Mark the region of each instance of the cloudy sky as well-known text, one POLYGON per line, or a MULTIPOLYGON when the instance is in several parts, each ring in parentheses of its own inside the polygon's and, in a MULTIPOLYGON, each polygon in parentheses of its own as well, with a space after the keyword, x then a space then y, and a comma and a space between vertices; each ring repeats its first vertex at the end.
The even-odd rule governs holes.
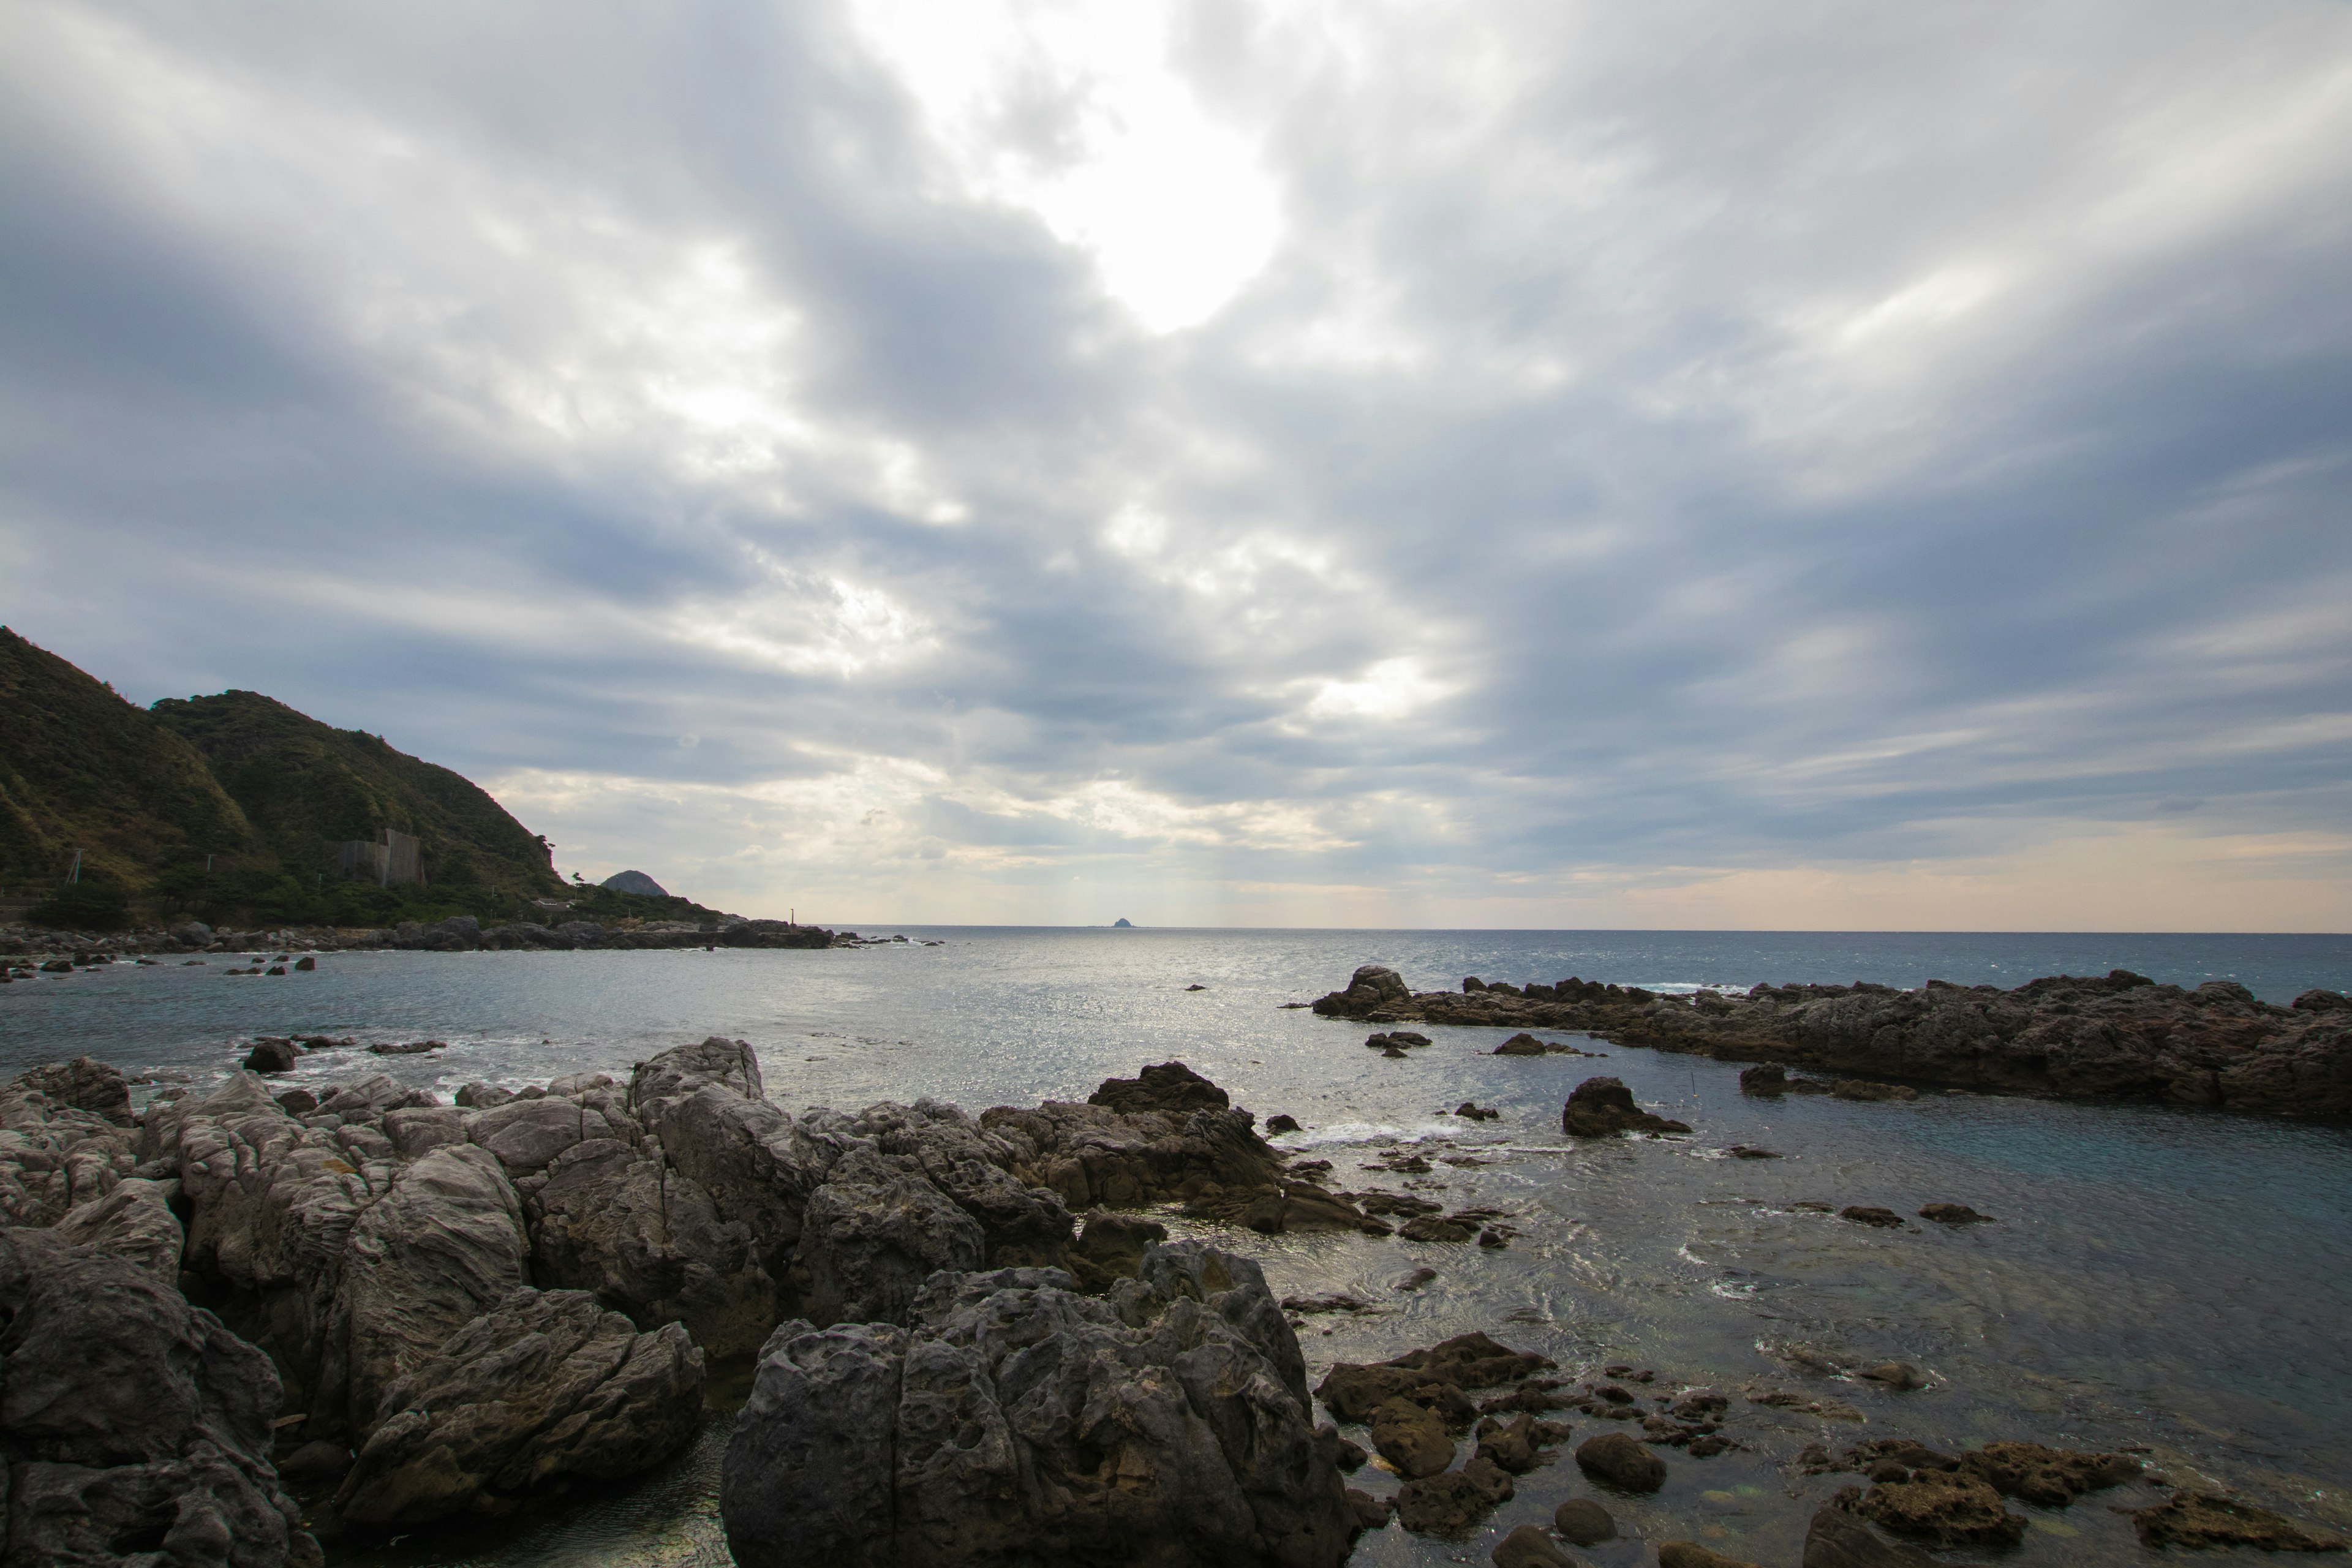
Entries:
POLYGON ((723 908, 832 920, 1351 925, 2336 930, 2352 928, 2352 11, 2340 0, 1837 3, 1011 0, 347 5, 0 0, 0 618, 140 700, 248 687, 467 773, 593 878, 631 865, 723 908))

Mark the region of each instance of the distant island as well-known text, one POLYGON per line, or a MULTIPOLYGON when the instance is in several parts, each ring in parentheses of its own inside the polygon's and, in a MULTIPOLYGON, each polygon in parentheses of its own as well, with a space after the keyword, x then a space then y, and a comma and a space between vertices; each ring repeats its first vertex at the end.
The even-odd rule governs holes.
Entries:
POLYGON ((1123 916, 1113 921, 1113 929, 1134 929, 1131 921, 1123 916))
POLYGON ((37 924, 95 931, 187 917, 216 923, 384 928, 470 915, 486 923, 544 919, 719 921, 721 913, 667 893, 644 872, 623 872, 600 887, 558 876, 550 845, 459 773, 395 750, 380 735, 331 727, 259 692, 235 690, 139 707, 69 662, 0 626, 0 900, 37 924))

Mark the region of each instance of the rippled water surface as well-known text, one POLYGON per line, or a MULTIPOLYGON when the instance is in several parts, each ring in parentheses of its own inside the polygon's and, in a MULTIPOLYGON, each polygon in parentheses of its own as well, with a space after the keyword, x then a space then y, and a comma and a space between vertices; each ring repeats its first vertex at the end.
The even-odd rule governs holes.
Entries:
MULTIPOLYGON (((1508 1209, 1521 1235, 1507 1251, 1350 1237, 1225 1237, 1287 1294, 1344 1289, 1378 1305, 1372 1314, 1310 1320, 1302 1335, 1315 1376, 1332 1360, 1371 1360, 1475 1327, 1577 1369, 1630 1361, 1675 1384, 1768 1385, 1851 1406, 1860 1421, 1800 1416, 1736 1401, 1729 1432, 1746 1449, 1703 1461, 1674 1453, 1664 1491, 1609 1504, 1648 1543, 1682 1536, 1768 1563, 1794 1563, 1813 1503, 1846 1478, 1794 1478, 1785 1464, 1806 1442, 1900 1436, 1947 1445, 2016 1436, 2075 1447, 2143 1446, 2176 1478, 2203 1477, 2296 1515, 2351 1526, 2352 1132, 2164 1108, 1931 1094, 1912 1104, 1743 1100, 1733 1065, 1592 1043, 1606 1058, 1494 1058, 1495 1030, 1430 1028, 1436 1044, 1399 1061, 1362 1048, 1363 1028, 1278 1008, 1340 984, 1359 962, 1391 963, 1416 986, 1570 975, 1659 986, 1803 980, 2019 982, 2041 973, 2129 968, 2181 984, 2234 977, 2271 1001, 2352 982, 2347 938, 1291 932, 917 930, 906 946, 817 952, 327 955, 316 974, 228 978, 224 964, 113 969, 0 988, 0 1067, 90 1052, 138 1071, 210 1078, 257 1032, 449 1041, 430 1057, 310 1056, 295 1082, 379 1070, 438 1089, 627 1068, 657 1048, 717 1032, 759 1047, 772 1098, 792 1106, 937 1096, 978 1109, 1087 1095, 1102 1078, 1180 1058, 1263 1116, 1287 1110, 1347 1187, 1405 1184, 1360 1166, 1396 1141, 1426 1144, 1439 1201, 1508 1209), (1692 1139, 1569 1144, 1558 1121, 1568 1090, 1598 1071, 1623 1078, 1640 1100, 1697 1128, 1692 1139), (1970 1204, 1997 1225, 1872 1230, 1792 1205, 1880 1205, 1907 1214, 1938 1199, 1970 1204), (1932 1385, 1899 1395, 1819 1371, 1823 1360, 1916 1363, 1932 1385), (1500 1108, 1502 1121, 1475 1125, 1445 1114, 1465 1098, 1500 1108), (1440 1276, 1418 1294, 1391 1285, 1418 1264, 1440 1276), (1727 1160, 1734 1142, 1773 1148, 1780 1161, 1727 1160)), ((569 1510, 404 1540, 366 1561, 518 1564, 725 1563, 714 1503, 724 1408, 697 1447, 654 1476, 569 1510)), ((2032 1517, 2018 1564, 2145 1560, 2112 1504, 2140 1506, 2154 1495, 2136 1486, 2032 1517)), ((1566 1460, 1533 1474, 1469 1542, 1367 1535, 1358 1563, 1485 1562, 1493 1539, 1589 1488, 1566 1460)), ((1653 1562, 1652 1547, 1634 1538, 1579 1552, 1600 1564, 1653 1562)), ((1392 1490, 1395 1479, 1367 1468, 1353 1484, 1392 1490)))

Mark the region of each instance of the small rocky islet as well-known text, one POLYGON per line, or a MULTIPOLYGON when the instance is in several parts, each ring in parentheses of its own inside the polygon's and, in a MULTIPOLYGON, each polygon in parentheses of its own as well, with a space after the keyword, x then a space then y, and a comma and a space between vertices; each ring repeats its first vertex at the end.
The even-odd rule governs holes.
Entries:
MULTIPOLYGON (((249 1069, 208 1092, 165 1088, 137 1115, 122 1073, 87 1058, 33 1070, 0 1094, 0 1345, 8 1530, 0 1563, 311 1564, 331 1547, 550 1505, 655 1466, 701 1430, 712 1363, 752 1363, 724 1467, 719 1511, 739 1563, 1218 1563, 1340 1564, 1363 1530, 1391 1526, 1458 1542, 1538 1478, 1553 1526, 1517 1525, 1491 1548, 1502 1568, 1558 1563, 1613 1539, 1672 1470, 1748 1447, 1748 1415, 1841 1416, 1833 1402, 1760 1384, 1722 1390, 1630 1363, 1572 1369, 1476 1331, 1374 1363, 1335 1363, 1311 1389, 1297 1331, 1310 1313, 1367 1310, 1354 1297, 1276 1300, 1257 1263, 1210 1240, 1174 1238, 1145 1208, 1267 1235, 1316 1230, 1509 1246, 1509 1215, 1392 1191, 1335 1192, 1328 1164, 1273 1148, 1223 1090, 1176 1062, 1107 1081, 1087 1100, 966 1113, 932 1100, 791 1114, 768 1100, 753 1049, 717 1037, 639 1063, 626 1083, 583 1074, 513 1092, 469 1085, 453 1106, 381 1074, 278 1093, 249 1069), (1371 1492, 1347 1484, 1370 1464, 1391 1478, 1371 1492)), ((1804 1449, 1789 1471, 1811 1481, 1806 1568, 1932 1562, 1927 1551, 1998 1549, 2027 1528, 2012 1502, 2046 1510, 2124 1486, 2144 1545, 2339 1551, 2336 1538, 2248 1502, 2167 1483, 2136 1458, 2000 1440, 1956 1453, 1893 1438, 1804 1449)), ((1573 1138, 1676 1137, 1689 1129, 1641 1110, 1621 1081, 1592 1078, 1561 1109, 1573 1138)), ((1689 1568, 1741 1561, 1655 1530, 1656 1561, 1689 1568)), ((1830 1367, 1887 1391, 1920 1386, 1914 1367, 1830 1367)), ((1948 1203, 1920 1216, 1952 1226, 1988 1218, 1948 1203)), ((1426 1159, 1399 1148, 1373 1168, 1426 1172, 1426 1159)), ((1906 1223, 1890 1211, 1847 1208, 1853 1224, 1906 1223)), ((1423 1267, 1393 1286, 1420 1291, 1437 1279, 1423 1267)))

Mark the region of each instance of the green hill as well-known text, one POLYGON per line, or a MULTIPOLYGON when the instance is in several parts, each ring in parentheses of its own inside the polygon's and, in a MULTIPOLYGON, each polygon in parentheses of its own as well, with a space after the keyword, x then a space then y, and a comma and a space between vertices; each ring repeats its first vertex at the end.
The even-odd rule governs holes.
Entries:
POLYGON ((548 846, 462 775, 394 750, 380 736, 327 726, 261 694, 241 691, 160 702, 143 710, 71 664, 0 626, 0 888, 46 894, 51 901, 33 917, 84 926, 191 914, 214 921, 370 925, 470 912, 489 921, 545 916, 527 900, 560 893, 604 918, 708 914, 686 900, 646 898, 564 884, 552 870, 548 846), (389 887, 337 877, 338 846, 389 827, 420 839, 421 883, 389 887), (63 887, 76 848, 82 851, 82 885, 63 887))

